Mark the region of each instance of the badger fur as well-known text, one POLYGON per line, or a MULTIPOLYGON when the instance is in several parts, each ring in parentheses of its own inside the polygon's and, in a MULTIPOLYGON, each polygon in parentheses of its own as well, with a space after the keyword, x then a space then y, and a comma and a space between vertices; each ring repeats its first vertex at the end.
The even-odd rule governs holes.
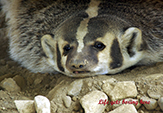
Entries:
POLYGON ((6 14, 6 20, 8 24, 9 52, 12 59, 20 63, 24 67, 34 72, 48 73, 59 72, 71 77, 79 77, 92 76, 100 74, 114 74, 134 65, 146 65, 163 61, 163 1, 159 0, 133 0, 135 1, 127 0, 0 0, 3 12, 6 14))

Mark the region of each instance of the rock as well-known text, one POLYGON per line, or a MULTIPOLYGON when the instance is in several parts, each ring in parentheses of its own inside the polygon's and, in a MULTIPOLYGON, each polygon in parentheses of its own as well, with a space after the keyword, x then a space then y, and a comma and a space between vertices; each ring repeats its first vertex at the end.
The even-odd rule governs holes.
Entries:
POLYGON ((52 100, 56 101, 53 103, 61 103, 62 99, 63 96, 67 95, 67 87, 68 87, 70 83, 68 82, 71 82, 67 80, 66 82, 66 79, 61 80, 63 81, 58 82, 58 84, 56 84, 56 85, 53 89, 49 91, 48 95, 45 96, 51 101, 52 100))
MULTIPOLYGON (((8 94, 7 95, 7 91, 0 90, 0 100, 4 100, 6 98, 10 98, 8 94)), ((1 102, 0 104, 1 106, 1 102)))
POLYGON ((163 93, 161 92, 163 92, 163 88, 162 85, 158 84, 159 85, 151 86, 149 90, 148 88, 147 94, 150 95, 148 96, 154 99, 159 99, 162 95, 163 97, 163 93))
POLYGON ((162 97, 158 99, 158 103, 162 111, 163 111, 163 97, 162 97))
POLYGON ((14 102, 16 106, 18 111, 20 112, 18 113, 35 113, 34 101, 32 100, 15 100, 14 102))
MULTIPOLYGON (((121 82, 117 82, 117 84, 116 84, 111 92, 106 92, 109 97, 110 97, 112 101, 114 101, 126 98, 131 98, 136 97, 138 92, 137 91, 135 84, 135 82, 133 81, 125 81, 121 82)), ((104 90, 107 91, 107 90, 108 89, 104 90)))
POLYGON ((49 102, 51 103, 51 111, 52 113, 56 113, 58 107, 57 106, 53 101, 49 102))
POLYGON ((44 76, 39 76, 41 77, 37 77, 34 81, 34 85, 38 85, 39 84, 44 80, 44 76))
MULTIPOLYGON (((159 99, 161 96, 159 93, 150 89, 147 91, 147 93, 149 96, 150 97, 154 99, 159 99)), ((158 89, 157 91, 159 91, 158 89)))
POLYGON ((71 102, 71 97, 69 96, 65 96, 64 95, 63 100, 65 107, 69 108, 71 104, 72 100, 71 102))
POLYGON ((140 98, 140 104, 143 104, 144 105, 146 109, 151 110, 155 109, 157 106, 157 101, 154 99, 152 99, 144 96, 140 98))
POLYGON ((108 83, 112 85, 116 85, 117 81, 117 80, 113 78, 110 78, 106 80, 101 81, 105 84, 106 83, 108 83))
POLYGON ((4 79, 3 82, 2 80, 0 86, 6 90, 8 91, 15 92, 19 92, 20 90, 20 88, 12 78, 6 78, 8 79, 4 79))
POLYGON ((109 79, 108 79, 102 82, 104 83, 102 86, 103 91, 108 95, 108 93, 110 93, 113 89, 116 84, 114 83, 117 83, 116 79, 113 78, 109 79))
POLYGON ((105 92, 108 96, 113 89, 115 87, 111 85, 112 84, 106 83, 102 85, 102 88, 104 92, 105 92))
POLYGON ((99 104, 100 100, 104 100, 102 101, 108 100, 108 98, 106 94, 100 91, 96 91, 98 90, 94 91, 93 91, 87 94, 81 98, 80 102, 85 111, 85 113, 102 113, 106 107, 106 105, 102 104, 103 103, 99 104))
POLYGON ((83 85, 83 80, 74 80, 76 81, 72 82, 68 88, 68 93, 66 93, 70 96, 74 96, 79 94, 83 85))
POLYGON ((16 75, 10 74, 12 73, 8 73, 4 75, 1 75, 0 78, 0 82, 6 78, 11 78, 15 76, 16 75))
POLYGON ((130 104, 128 104, 124 105, 126 104, 122 105, 119 107, 108 113, 137 113, 137 111, 134 105, 130 104))
POLYGON ((51 109, 50 111, 50 102, 49 101, 46 97, 39 95, 34 98, 34 102, 37 113, 50 113, 51 109))
POLYGON ((24 78, 22 76, 18 75, 16 75, 13 79, 17 84, 20 88, 21 87, 22 90, 26 85, 26 82, 24 78))

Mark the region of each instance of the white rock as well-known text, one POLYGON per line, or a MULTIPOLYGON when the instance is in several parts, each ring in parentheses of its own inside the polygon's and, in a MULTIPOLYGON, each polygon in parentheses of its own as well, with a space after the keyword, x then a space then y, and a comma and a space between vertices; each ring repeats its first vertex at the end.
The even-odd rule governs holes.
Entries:
POLYGON ((150 97, 154 99, 159 99, 161 96, 163 89, 158 88, 158 90, 156 90, 148 89, 147 93, 149 96, 150 97))
POLYGON ((158 99, 162 96, 161 95, 154 91, 151 91, 150 88, 147 92, 149 96, 150 97, 154 99, 158 99))
POLYGON ((34 98, 34 102, 37 113, 50 113, 50 102, 49 101, 46 97, 39 95, 34 98))
POLYGON ((158 103, 162 111, 163 111, 163 97, 161 97, 160 99, 159 97, 158 103))
POLYGON ((20 112, 18 113, 35 113, 34 101, 32 100, 15 100, 14 102, 16 106, 18 111, 20 112))
POLYGON ((52 101, 50 101, 51 105, 51 111, 52 113, 56 113, 56 112, 58 108, 58 106, 52 101))
POLYGON ((99 104, 100 99, 101 100, 106 101, 104 100, 108 100, 108 98, 106 94, 100 91, 93 91, 87 94, 81 98, 80 102, 85 111, 85 113, 101 113, 105 110, 106 106, 107 105, 101 104, 99 104))
POLYGON ((12 78, 6 78, 8 79, 4 79, 1 83, 0 86, 6 90, 9 91, 15 92, 19 92, 20 90, 20 88, 12 78))
POLYGON ((63 99, 63 101, 65 105, 65 107, 68 107, 66 108, 70 107, 72 100, 71 102, 71 97, 69 96, 64 96, 63 99))
POLYGON ((108 95, 113 89, 115 85, 116 84, 114 84, 116 80, 112 78, 113 79, 109 79, 102 82, 104 83, 102 86, 103 91, 108 95))
POLYGON ((110 85, 115 85, 117 82, 117 80, 113 78, 111 78, 101 81, 105 84, 106 83, 112 84, 110 85))
POLYGON ((68 93, 67 94, 71 96, 74 96, 79 94, 83 85, 83 80, 74 80, 76 81, 72 82, 68 88, 68 93))
POLYGON ((134 105, 130 104, 128 104, 124 105, 126 104, 122 105, 110 112, 108 113, 137 113, 137 111, 134 105))
POLYGON ((112 101, 114 101, 126 98, 131 98, 136 97, 138 92, 137 91, 137 87, 136 89, 135 82, 133 81, 125 81, 123 82, 117 82, 117 84, 116 84, 111 92, 107 92, 108 96, 110 97, 112 101))
POLYGON ((146 109, 151 110, 155 109, 157 106, 158 105, 156 100, 154 99, 152 99, 144 96, 140 98, 140 104, 143 104, 144 105, 146 109))

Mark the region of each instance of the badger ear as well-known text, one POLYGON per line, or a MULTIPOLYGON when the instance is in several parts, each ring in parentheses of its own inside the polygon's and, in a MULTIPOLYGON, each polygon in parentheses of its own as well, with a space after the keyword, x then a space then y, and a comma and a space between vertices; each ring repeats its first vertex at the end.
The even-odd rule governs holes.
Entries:
POLYGON ((41 43, 44 53, 45 51, 46 56, 52 59, 54 58, 54 56, 56 49, 56 42, 52 37, 51 35, 44 35, 41 39, 41 43))
POLYGON ((135 27, 131 27, 127 29, 121 37, 120 39, 121 43, 120 42, 122 49, 123 47, 123 50, 127 51, 128 55, 131 57, 133 56, 138 52, 143 50, 143 45, 142 34, 141 30, 135 27))

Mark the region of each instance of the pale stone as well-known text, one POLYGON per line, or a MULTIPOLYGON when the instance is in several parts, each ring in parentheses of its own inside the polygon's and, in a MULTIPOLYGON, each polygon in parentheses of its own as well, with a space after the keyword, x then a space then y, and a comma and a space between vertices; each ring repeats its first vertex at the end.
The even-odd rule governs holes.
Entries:
POLYGON ((112 78, 108 79, 103 81, 104 84, 102 86, 103 91, 108 95, 113 89, 116 83, 117 83, 116 79, 112 78))
POLYGON ((155 91, 153 91, 149 89, 147 92, 149 96, 150 97, 154 99, 158 99, 162 96, 157 92, 159 90, 155 91))
POLYGON ((93 91, 87 94, 81 98, 80 102, 85 111, 85 113, 101 113, 105 110, 106 106, 107 105, 101 104, 103 103, 99 104, 100 100, 104 100, 102 101, 108 100, 108 98, 106 94, 100 91, 93 91))
POLYGON ((112 85, 116 85, 117 81, 117 80, 113 78, 111 78, 101 81, 105 84, 106 83, 108 83, 112 85))
POLYGON ((16 106, 18 111, 20 112, 18 113, 35 113, 34 101, 32 100, 15 100, 14 102, 16 106))
POLYGON ((128 104, 124 105, 126 104, 122 105, 112 111, 108 112, 111 113, 137 113, 137 111, 134 105, 130 104, 128 104))
POLYGON ((154 99, 152 99, 144 96, 140 98, 140 104, 143 104, 144 105, 146 109, 151 110, 155 109, 157 106, 158 105, 156 100, 154 99))
POLYGON ((39 84, 44 80, 44 76, 41 76, 37 78, 34 80, 34 85, 38 85, 39 84))
POLYGON ((132 98, 136 97, 138 93, 137 90, 136 85, 135 87, 135 82, 133 81, 125 81, 123 82, 117 82, 117 84, 116 84, 111 92, 107 92, 108 96, 110 97, 112 101, 114 101, 126 98, 132 98))
POLYGON ((46 97, 39 95, 35 97, 34 100, 35 106, 37 113, 50 113, 50 102, 49 101, 46 97))
POLYGON ((52 113, 56 113, 56 112, 58 108, 58 106, 52 101, 50 101, 51 105, 51 111, 52 113))
POLYGON ((159 97, 158 103, 162 111, 163 111, 163 97, 161 97, 160 99, 159 97))
POLYGON ((25 79, 21 76, 19 75, 17 75, 13 77, 13 79, 21 89, 25 88, 26 84, 26 83, 25 79))
POLYGON ((8 79, 4 79, 1 83, 0 86, 6 90, 8 91, 15 92, 19 92, 20 90, 20 88, 12 78, 6 78, 8 79))
POLYGON ((113 90, 114 86, 110 85, 112 84, 106 83, 102 85, 102 88, 104 92, 108 95, 109 95, 109 93, 113 90))
POLYGON ((65 107, 68 107, 66 108, 70 107, 72 100, 71 102, 71 97, 69 96, 65 96, 64 95, 63 100, 65 107))
POLYGON ((149 96, 150 97, 154 99, 159 99, 163 94, 162 95, 163 89, 162 85, 154 85, 156 86, 151 86, 150 90, 149 88, 147 92, 147 93, 149 96))
POLYGON ((68 88, 68 93, 67 94, 71 96, 74 96, 79 94, 83 85, 83 80, 74 80, 76 81, 72 82, 68 88))

